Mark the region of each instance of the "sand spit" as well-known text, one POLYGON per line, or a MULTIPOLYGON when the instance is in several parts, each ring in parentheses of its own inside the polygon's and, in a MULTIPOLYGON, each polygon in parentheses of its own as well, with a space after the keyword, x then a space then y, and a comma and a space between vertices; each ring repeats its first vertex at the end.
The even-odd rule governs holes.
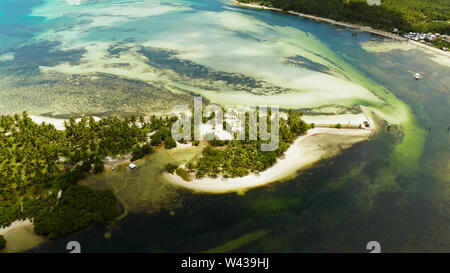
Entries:
POLYGON ((179 176, 175 174, 164 173, 165 178, 172 184, 199 192, 217 193, 221 193, 245 191, 247 189, 262 186, 277 181, 288 179, 295 175, 298 170, 309 166, 321 159, 335 155, 343 149, 350 147, 353 144, 368 139, 369 136, 373 134, 373 128, 363 129, 347 129, 325 128, 315 128, 309 130, 307 134, 298 137, 276 164, 268 169, 257 174, 251 174, 245 177, 229 178, 220 177, 216 178, 209 178, 195 179, 192 181, 185 181, 179 176))

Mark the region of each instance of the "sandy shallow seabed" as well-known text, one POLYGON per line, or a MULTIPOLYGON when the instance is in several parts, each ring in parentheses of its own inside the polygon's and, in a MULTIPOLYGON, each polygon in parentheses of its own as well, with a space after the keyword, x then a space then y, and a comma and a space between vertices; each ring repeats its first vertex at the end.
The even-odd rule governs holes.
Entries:
POLYGON ((220 177, 216 178, 209 178, 195 179, 192 181, 185 181, 178 175, 165 172, 163 176, 172 184, 196 191, 201 192, 216 193, 239 192, 251 188, 265 185, 277 181, 288 179, 295 175, 298 170, 307 167, 321 159, 335 155, 343 149, 350 147, 353 144, 367 139, 374 132, 373 128, 367 129, 346 129, 324 128, 309 129, 307 134, 299 137, 295 141, 278 161, 275 165, 264 171, 257 174, 251 174, 245 177, 229 178, 220 177))
POLYGON ((381 42, 371 41, 369 42, 365 42, 361 43, 362 48, 368 52, 381 53, 389 52, 395 50, 402 50, 406 51, 418 49, 430 55, 432 60, 437 63, 446 67, 450 67, 450 54, 447 55, 443 54, 436 53, 436 50, 439 51, 441 50, 425 46, 422 44, 414 41, 404 42, 400 43, 395 41, 389 41, 381 42))
POLYGON ((28 250, 37 246, 44 242, 45 238, 34 233, 33 223, 28 219, 24 220, 18 220, 14 221, 11 225, 5 228, 0 228, 0 235, 4 236, 5 240, 7 241, 6 246, 3 250, 0 250, 0 253, 9 253, 22 252, 28 250))

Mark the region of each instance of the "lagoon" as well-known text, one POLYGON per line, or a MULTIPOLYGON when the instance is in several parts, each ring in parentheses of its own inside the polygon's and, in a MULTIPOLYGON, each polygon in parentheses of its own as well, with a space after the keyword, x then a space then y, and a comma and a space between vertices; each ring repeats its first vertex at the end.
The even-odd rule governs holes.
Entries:
MULTIPOLYGON (((382 126, 387 122, 395 125, 393 132, 381 131, 372 138, 300 172, 291 180, 237 194, 198 194, 166 183, 158 178, 166 161, 173 158, 183 160, 196 154, 169 155, 162 152, 143 160, 141 169, 132 174, 123 171, 90 178, 86 183, 99 188, 112 188, 127 207, 129 214, 108 230, 98 227, 73 235, 69 240, 79 240, 84 251, 101 252, 123 252, 130 251, 173 252, 206 251, 233 242, 228 251, 307 252, 351 251, 364 252, 367 241, 380 240, 384 251, 448 251, 450 246, 448 218, 450 201, 449 102, 450 72, 448 66, 438 62, 432 53, 375 35, 280 13, 238 7, 227 1, 83 1, 78 5, 69 5, 64 0, 10 2, 1 11, 0 56, 10 56, 0 63, 0 113, 27 111, 31 114, 58 117, 87 114, 97 115, 167 113, 174 104, 192 102, 192 94, 201 95, 214 104, 278 104, 282 108, 301 109, 316 116, 327 109, 344 114, 354 113, 361 104, 374 113, 382 126), (420 82, 410 79, 415 71, 425 76, 420 82), (105 232, 111 232, 111 238, 105 238, 105 232), (369 42, 379 47, 367 47, 369 42)), ((65 251, 66 238, 44 243, 31 251, 65 251)))

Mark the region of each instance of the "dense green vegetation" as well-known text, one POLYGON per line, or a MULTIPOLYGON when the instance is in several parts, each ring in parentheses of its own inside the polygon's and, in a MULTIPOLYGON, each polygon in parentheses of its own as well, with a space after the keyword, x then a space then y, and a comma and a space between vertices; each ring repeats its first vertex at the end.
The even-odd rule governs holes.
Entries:
POLYGON ((251 172, 259 172, 264 170, 276 163, 278 157, 282 155, 296 138, 306 132, 311 127, 301 119, 302 113, 289 111, 287 119, 280 119, 279 128, 279 145, 277 150, 273 151, 260 151, 261 143, 265 143, 258 136, 258 140, 249 140, 249 129, 247 125, 246 130, 246 140, 216 141, 211 141, 209 145, 202 151, 202 157, 196 161, 190 162, 186 165, 189 171, 194 172, 196 177, 199 178, 206 176, 215 177, 219 175, 226 177, 239 177, 247 175, 251 172))
POLYGON ((391 30, 394 26, 402 31, 431 32, 438 32, 444 34, 450 34, 450 1, 446 0, 382 0, 380 5, 375 5, 369 6, 366 0, 239 0, 245 3, 256 3, 267 6, 271 6, 285 10, 291 10, 304 13, 333 19, 335 20, 369 25, 375 28, 387 30, 391 30))
POLYGON ((166 165, 165 170, 170 173, 173 174, 176 170, 178 167, 179 166, 175 165, 169 163, 169 164, 166 165))
MULTIPOLYGON (((120 119, 116 117, 108 118, 97 121, 90 117, 83 117, 78 123, 73 117, 65 124, 66 130, 58 130, 52 125, 45 124, 37 125, 25 112, 21 115, 0 116, 0 227, 8 226, 17 219, 34 218, 35 233, 47 235, 52 238, 79 230, 93 223, 104 223, 112 220, 116 212, 114 195, 106 191, 95 191, 76 184, 90 173, 96 173, 104 171, 104 158, 131 153, 133 161, 153 152, 151 145, 146 143, 149 139, 149 134, 154 131, 163 136, 162 141, 167 138, 162 132, 168 132, 176 118, 152 116, 147 123, 144 119, 135 117, 120 119)), ((165 147, 175 147, 177 143, 172 140, 165 147)))
POLYGON ((115 197, 113 193, 109 191, 94 191, 87 187, 83 186, 70 186, 64 193, 55 207, 46 207, 37 214, 34 219, 34 230, 37 234, 48 235, 49 238, 53 238, 82 229, 92 223, 104 223, 113 220, 116 214, 115 203, 115 197))
POLYGON ((192 179, 191 175, 190 174, 186 169, 182 168, 178 168, 177 170, 176 168, 176 174, 186 181, 191 181, 192 179))
POLYGON ((434 47, 441 49, 445 49, 444 48, 450 49, 450 42, 447 41, 443 39, 436 39, 431 41, 427 39, 426 40, 426 41, 431 43, 435 46, 434 47))
POLYGON ((165 139, 165 143, 164 147, 167 149, 171 149, 176 147, 176 145, 177 145, 175 140, 170 136, 166 138, 165 139))
POLYGON ((147 155, 154 153, 154 149, 153 148, 150 144, 145 144, 142 146, 138 146, 133 149, 131 161, 134 161, 142 158, 147 155))

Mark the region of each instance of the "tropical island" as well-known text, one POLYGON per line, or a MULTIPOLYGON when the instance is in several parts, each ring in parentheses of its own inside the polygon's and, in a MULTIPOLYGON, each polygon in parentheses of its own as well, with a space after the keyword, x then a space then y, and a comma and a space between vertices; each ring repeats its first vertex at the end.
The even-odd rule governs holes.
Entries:
MULTIPOLYGON (((298 150, 298 144, 312 135, 328 133, 331 129, 336 134, 345 134, 368 135, 370 131, 365 130, 363 122, 358 127, 338 123, 328 128, 315 128, 314 122, 306 123, 302 118, 303 112, 289 110, 282 114, 279 123, 279 142, 276 149, 262 152, 260 145, 269 141, 261 139, 261 131, 257 131, 257 140, 249 139, 249 114, 246 115, 245 140, 223 140, 217 137, 207 140, 206 136, 211 133, 206 131, 201 140, 193 140, 195 128, 192 118, 192 140, 175 141, 171 134, 171 127, 179 119, 175 116, 127 117, 123 118, 109 117, 98 119, 91 117, 72 118, 64 121, 48 118, 30 116, 25 112, 21 115, 4 115, 0 117, 0 159, 2 170, 0 174, 0 199, 2 203, 0 210, 0 247, 4 247, 7 243, 2 235, 12 229, 22 226, 32 226, 35 234, 45 236, 51 239, 84 229, 95 223, 107 225, 119 215, 120 205, 114 194, 108 190, 94 190, 78 183, 90 175, 95 175, 105 171, 105 165, 114 166, 135 161, 154 153, 156 149, 172 149, 179 146, 195 147, 201 145, 201 153, 192 160, 180 166, 172 164, 166 166, 166 176, 174 183, 187 188, 197 187, 198 181, 206 179, 214 184, 215 191, 221 192, 231 190, 223 187, 221 179, 232 179, 234 189, 243 189, 260 185, 282 178, 286 173, 286 167, 294 171, 303 165, 295 162, 305 163, 298 156, 304 156, 310 163, 320 158, 308 158, 308 151, 298 150), (283 174, 276 167, 282 157, 289 157, 283 165, 283 174), (252 180, 251 186, 245 181, 252 180), (259 178, 254 176, 260 174, 259 178)), ((204 131, 204 125, 215 116, 203 117, 200 129, 204 131)), ((269 121, 267 130, 272 131, 269 121)), ((356 142, 366 138, 355 138, 356 142)))
MULTIPOLYGON (((308 129, 314 128, 314 124, 306 124, 301 118, 303 113, 299 112, 288 111, 286 119, 280 117, 279 126, 279 143, 277 149, 273 151, 261 151, 261 144, 268 141, 261 140, 261 133, 258 129, 256 141, 249 138, 248 114, 246 118, 245 140, 220 140, 215 139, 209 142, 210 145, 205 148, 202 152, 202 157, 197 161, 193 162, 189 162, 186 166, 189 171, 195 173, 195 178, 201 178, 205 176, 216 177, 220 175, 227 177, 242 177, 247 175, 252 172, 260 172, 274 165, 278 157, 283 155, 296 138, 306 133, 308 129)), ((269 122, 268 124, 269 130, 271 130, 269 122)))
MULTIPOLYGON (((298 15, 311 15, 310 18, 319 17, 328 18, 333 20, 367 26, 398 35, 403 34, 402 36, 409 39, 414 38, 411 34, 418 33, 416 41, 424 40, 422 42, 428 44, 440 49, 447 50, 450 48, 450 39, 448 35, 450 34, 450 6, 448 1, 444 0, 430 0, 378 1, 382 3, 375 4, 377 1, 357 0, 344 1, 342 0, 239 0, 238 3, 249 4, 250 7, 263 7, 276 10, 283 11, 298 15), (368 2, 374 2, 371 6, 368 2), (424 37, 419 37, 421 33, 424 37)), ((395 37, 393 34, 389 37, 395 37)))
MULTIPOLYGON (((106 161, 121 155, 127 155, 131 161, 137 160, 154 151, 151 145, 158 146, 163 140, 167 149, 177 146, 170 136, 170 125, 177 119, 151 116, 148 122, 144 122, 142 117, 138 119, 135 117, 120 119, 116 117, 102 119, 97 121, 92 117, 83 117, 77 121, 73 118, 64 122, 65 130, 57 130, 54 125, 45 123, 37 124, 25 112, 21 115, 4 115, 0 117, 0 203, 0 235, 7 232, 6 227, 14 228, 13 223, 26 224, 33 224, 35 234, 44 235, 51 239, 83 229, 94 223, 106 224, 114 220, 118 213, 118 205, 112 191, 96 191, 77 183, 90 174, 93 175, 104 171, 106 161), (153 138, 149 140, 149 132, 153 132, 153 138)), ((3 235, 0 239, 0 246, 5 246, 3 235)))
POLYGON ((331 122, 343 118, 338 115, 330 115, 325 119, 321 116, 304 116, 308 123, 303 120, 304 112, 288 110, 280 119, 279 130, 279 147, 273 151, 260 151, 260 145, 265 142, 259 138, 255 140, 249 140, 249 127, 245 127, 245 140, 215 140, 209 141, 199 156, 179 166, 171 164, 167 165, 165 177, 170 183, 196 191, 212 193, 240 192, 251 188, 286 179, 296 174, 299 169, 307 167, 317 161, 334 155, 356 143, 368 139, 374 132, 374 125, 372 120, 364 111, 360 114, 352 115, 343 115, 345 120, 352 120, 345 124, 331 122), (332 148, 336 143, 339 149, 332 148))

